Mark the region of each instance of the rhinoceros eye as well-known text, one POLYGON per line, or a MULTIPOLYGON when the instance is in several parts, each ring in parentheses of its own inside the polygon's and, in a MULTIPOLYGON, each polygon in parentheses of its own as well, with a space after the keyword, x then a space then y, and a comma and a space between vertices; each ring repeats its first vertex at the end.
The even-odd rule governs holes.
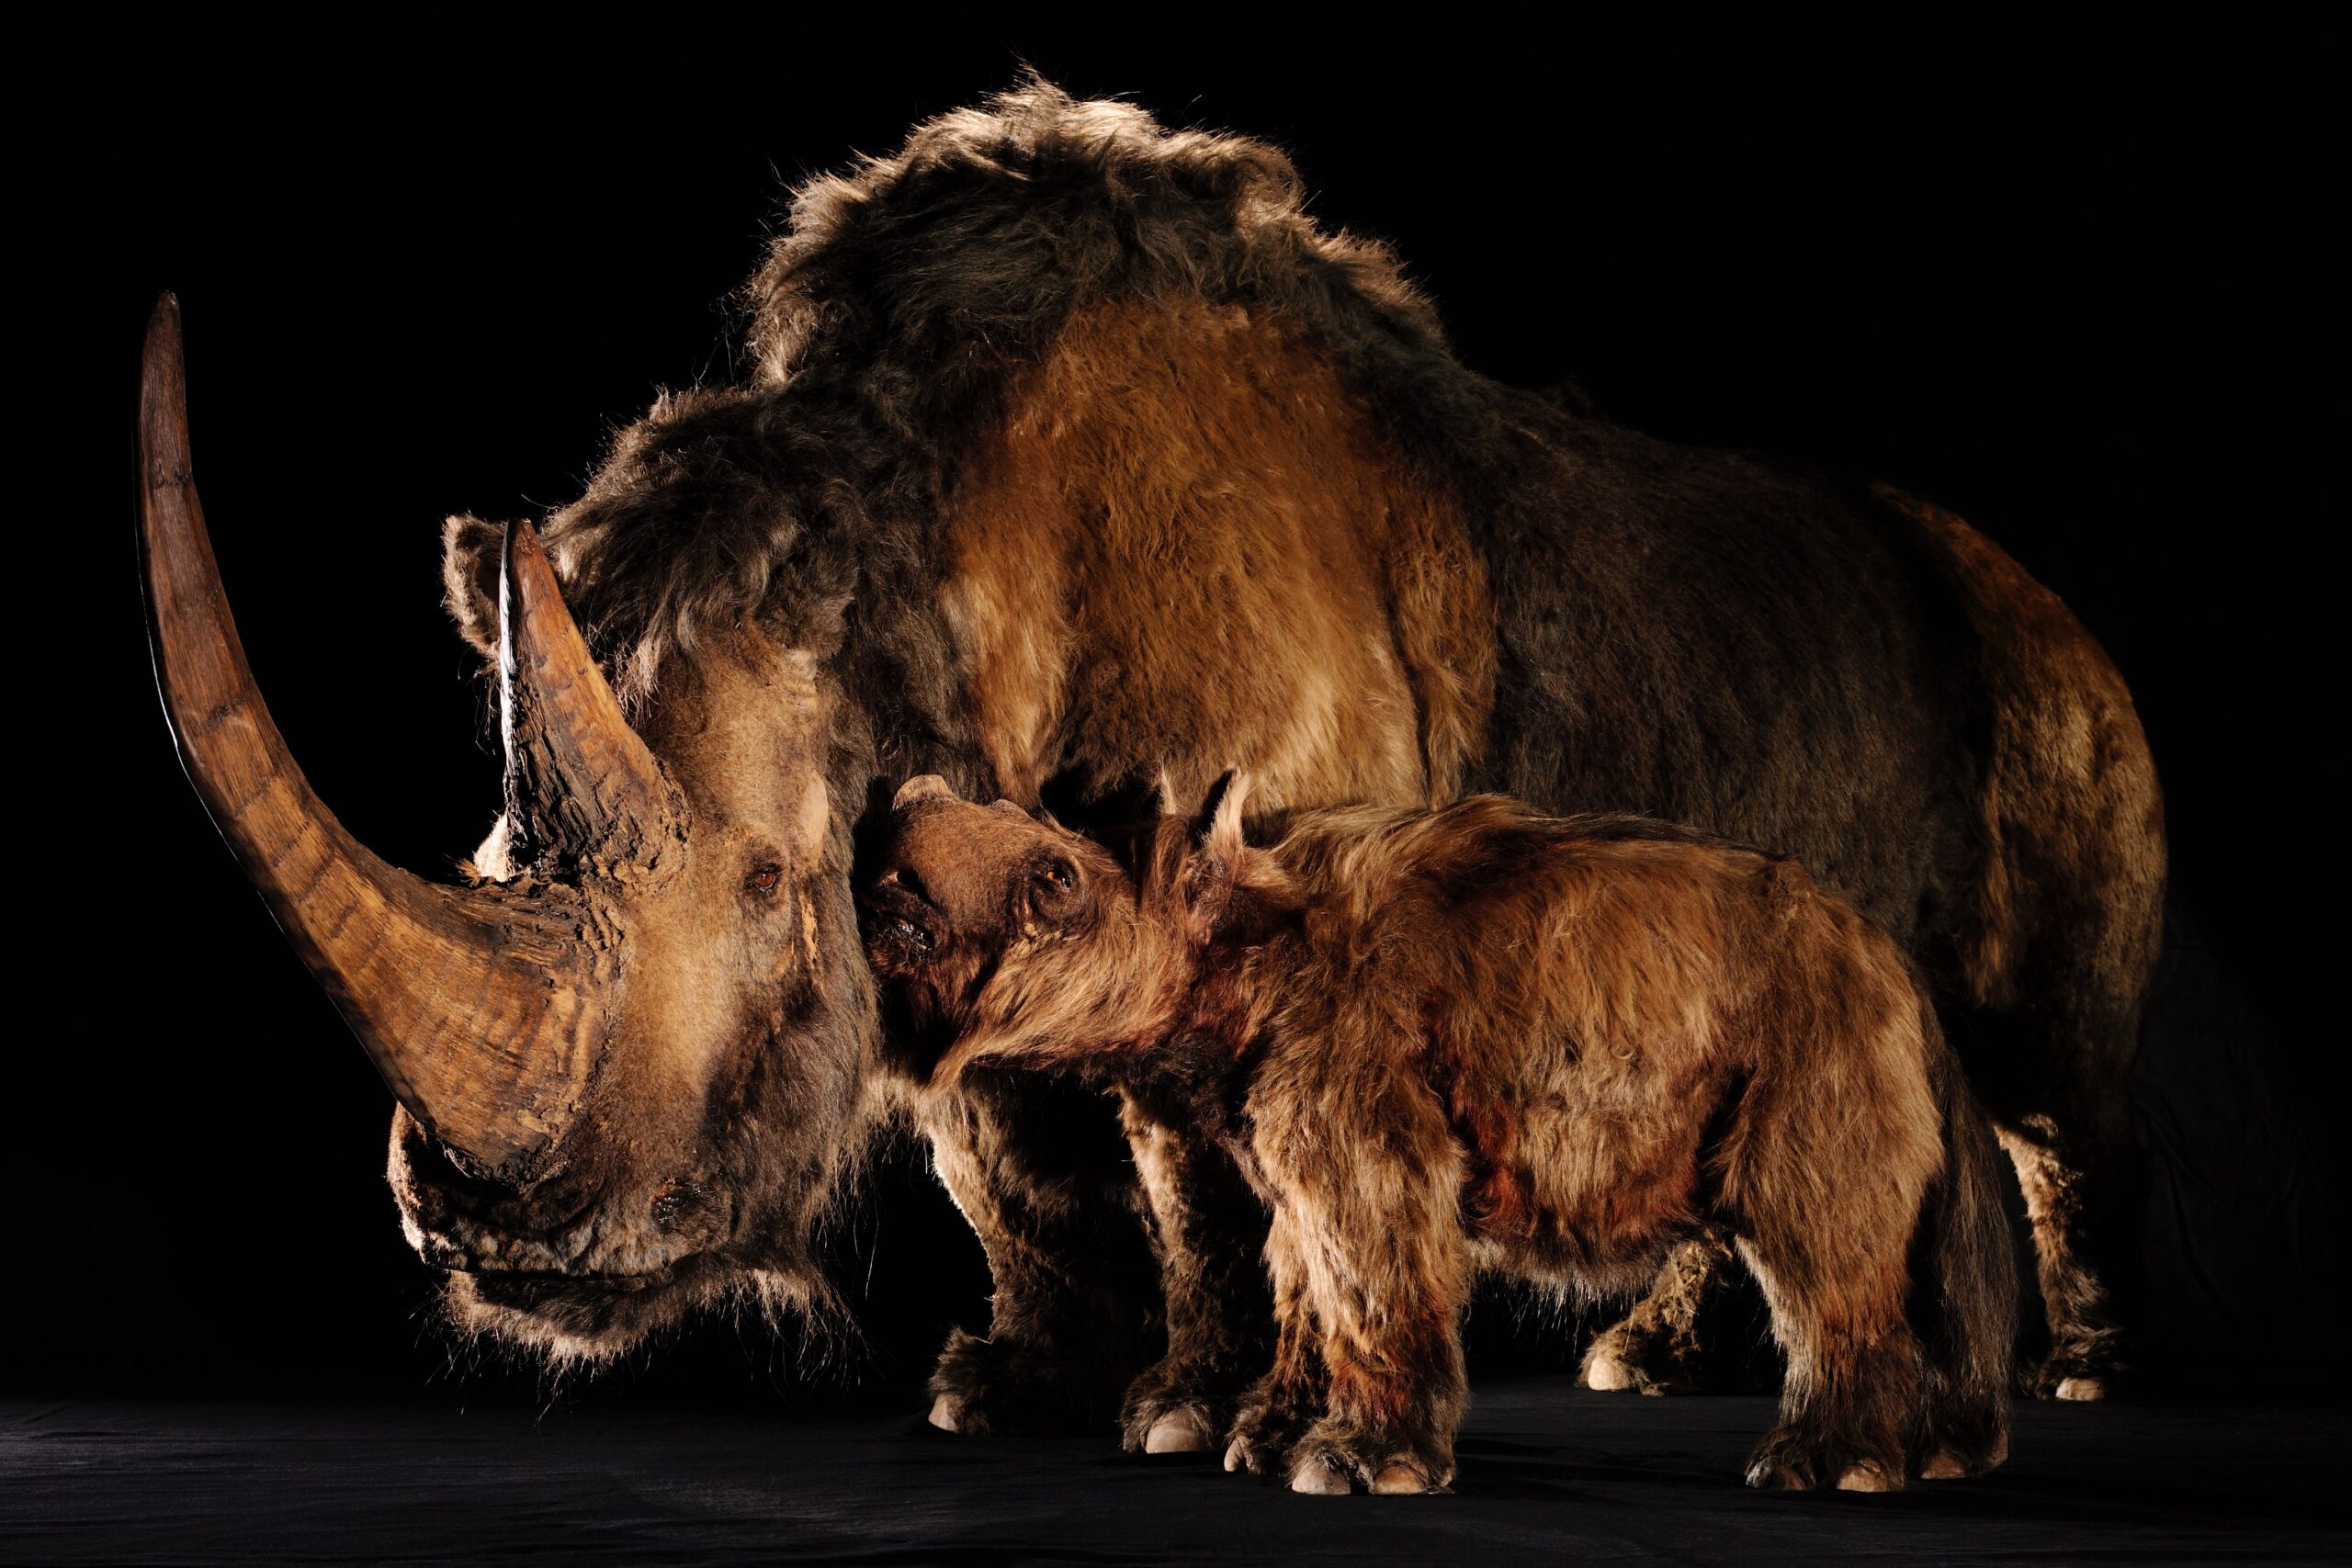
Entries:
POLYGON ((748 891, 762 897, 772 896, 779 886, 781 878, 781 867, 774 863, 761 864, 750 873, 745 885, 748 891))

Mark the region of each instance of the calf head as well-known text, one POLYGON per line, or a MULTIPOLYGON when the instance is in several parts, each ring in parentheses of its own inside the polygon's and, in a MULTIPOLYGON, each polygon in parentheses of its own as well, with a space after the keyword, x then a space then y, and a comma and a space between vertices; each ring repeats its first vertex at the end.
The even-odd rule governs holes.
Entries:
POLYGON ((887 839, 859 892, 860 922, 893 1038, 915 1056, 915 1075, 944 1087, 974 1060, 1068 1064, 1154 1045, 1172 1029, 1245 870, 1240 818, 1247 789, 1228 773, 1196 817, 1168 814, 1122 846, 1123 853, 1001 799, 989 807, 961 800, 935 775, 912 779, 898 792, 887 839))

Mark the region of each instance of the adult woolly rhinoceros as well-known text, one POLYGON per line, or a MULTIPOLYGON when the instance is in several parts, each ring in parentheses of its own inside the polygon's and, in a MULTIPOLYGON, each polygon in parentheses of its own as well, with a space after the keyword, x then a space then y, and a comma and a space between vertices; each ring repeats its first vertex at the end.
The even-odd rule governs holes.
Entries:
MULTIPOLYGON (((1182 791, 1244 765, 1264 808, 1506 791, 1556 810, 1642 810, 1794 853, 1905 942, 1930 977, 2024 1183, 2052 1337, 2044 1390, 2095 1396, 2113 1336, 2093 1255, 2158 927, 2165 855, 2156 780, 2123 683, 2067 610, 1977 533, 1928 505, 1758 458, 1668 446, 1464 369, 1385 250, 1311 224, 1287 160, 1254 140, 1163 130, 1139 110, 1032 85, 919 128, 901 153, 807 186, 749 293, 757 369, 741 384, 666 397, 624 435, 583 498, 534 527, 455 520, 447 532, 447 597, 464 633, 496 665, 507 765, 504 807, 462 886, 435 886, 383 864, 341 829, 287 754, 240 654, 188 477, 176 307, 158 308, 144 383, 145 561, 163 693, 189 773, 234 851, 399 1097, 390 1174, 407 1232, 463 1325, 567 1357, 607 1356, 701 1303, 818 1291, 809 1234, 855 1151, 923 1069, 879 1027, 848 892, 858 822, 896 780, 924 772, 1020 802, 1099 807, 1166 773, 1182 791)), ((982 1237, 997 1280, 993 1334, 948 1347, 933 1418, 971 1431, 1038 1402, 1087 1401, 1126 1383, 1126 1332, 1146 1317, 1143 1231, 1105 1104, 1070 1087, 984 1077, 923 1121, 940 1174, 982 1237)), ((1148 1104, 1123 1108, 1167 1280, 1168 1356, 1131 1385, 1130 1440, 1197 1441, 1249 1369, 1261 1296, 1252 1209, 1148 1104)), ((1651 1302, 1598 1344, 1587 1370, 1599 1386, 1671 1382, 1709 1244, 1694 1238, 1651 1302)))

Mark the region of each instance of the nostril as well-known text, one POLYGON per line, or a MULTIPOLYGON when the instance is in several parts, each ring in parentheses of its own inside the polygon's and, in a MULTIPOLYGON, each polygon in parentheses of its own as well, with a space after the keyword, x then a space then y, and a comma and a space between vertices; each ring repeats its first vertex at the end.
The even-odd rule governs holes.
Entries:
POLYGON ((426 1233, 418 1240, 417 1248, 421 1259, 427 1267, 457 1271, 470 1271, 475 1266, 475 1260, 470 1253, 446 1238, 426 1233))

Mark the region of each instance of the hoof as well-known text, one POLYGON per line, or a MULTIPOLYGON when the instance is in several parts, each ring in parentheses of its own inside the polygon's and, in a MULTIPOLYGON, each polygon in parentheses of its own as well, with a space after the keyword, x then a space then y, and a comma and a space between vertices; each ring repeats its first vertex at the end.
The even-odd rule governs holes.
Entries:
POLYGON ((1618 1392, 1635 1387, 1637 1380, 1630 1368, 1616 1357, 1606 1354, 1595 1354, 1589 1361, 1585 1369, 1585 1380, 1588 1387, 1595 1391, 1618 1392))
POLYGON ((1223 1468, 1227 1473, 1240 1472, 1246 1466, 1246 1451, 1244 1444, 1237 1439, 1228 1446, 1223 1457, 1223 1468))
POLYGON ((1430 1494, 1436 1491, 1416 1466, 1402 1461, 1394 1461, 1385 1465, 1373 1480, 1369 1490, 1374 1494, 1388 1495, 1430 1494))
MULTIPOLYGON (((1148 1430, 1143 1450, 1148 1454, 1187 1453, 1207 1451, 1212 1448, 1212 1438, 1205 1422, 1196 1411, 1187 1408, 1171 1412, 1159 1418, 1148 1430)), ((1234 1468, 1232 1452, 1228 1450, 1227 1469, 1234 1468)))
POLYGON ((1302 1465, 1293 1472, 1290 1483, 1291 1489, 1298 1494, 1329 1495, 1349 1494, 1351 1490, 1349 1480, 1327 1462, 1317 1459, 1302 1465))
POLYGON ((1882 1493, 1899 1489, 1899 1483, 1875 1462, 1865 1461, 1848 1467, 1838 1478, 1837 1488, 1841 1491, 1866 1493, 1882 1493))
POLYGON ((1933 1481, 1965 1479, 1969 1472, 1966 1464, 1959 1455, 1950 1449, 1939 1449, 1926 1461, 1920 1471, 1920 1479, 1933 1481))
POLYGON ((950 1433, 960 1432, 961 1403, 953 1394, 943 1393, 936 1397, 927 1417, 930 1426, 950 1433))
POLYGON ((1810 1490, 1809 1483, 1794 1471, 1786 1465, 1759 1461, 1750 1466, 1746 1474, 1746 1483, 1749 1487, 1763 1490, 1782 1490, 1796 1491, 1810 1490))
POLYGON ((2061 1402, 2095 1402, 2104 1400, 2106 1393, 2103 1379, 2092 1376, 2070 1376, 2060 1381, 2052 1392, 2052 1397, 2061 1402))

